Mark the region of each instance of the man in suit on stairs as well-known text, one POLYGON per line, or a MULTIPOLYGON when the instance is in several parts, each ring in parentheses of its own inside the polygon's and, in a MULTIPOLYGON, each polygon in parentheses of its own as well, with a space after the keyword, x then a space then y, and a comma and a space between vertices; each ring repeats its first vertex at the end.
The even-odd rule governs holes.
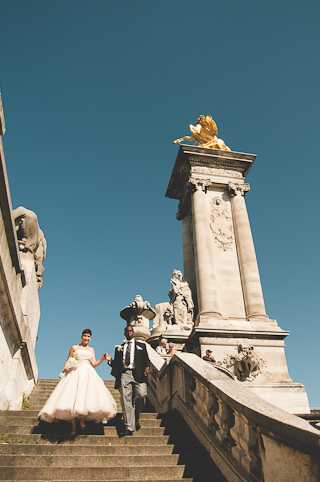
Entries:
POLYGON ((129 325, 123 330, 127 341, 116 347, 113 360, 110 355, 106 355, 106 359, 112 368, 111 373, 115 378, 115 387, 120 389, 122 405, 124 414, 125 431, 122 435, 133 435, 133 432, 140 429, 139 416, 144 404, 145 398, 147 394, 147 377, 150 367, 150 363, 145 343, 135 340, 133 326, 129 325))

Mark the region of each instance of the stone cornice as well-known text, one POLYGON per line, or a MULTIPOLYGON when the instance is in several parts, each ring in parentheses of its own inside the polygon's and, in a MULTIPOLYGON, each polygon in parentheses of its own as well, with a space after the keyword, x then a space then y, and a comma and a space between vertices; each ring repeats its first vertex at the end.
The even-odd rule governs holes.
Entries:
POLYGON ((233 177, 238 176, 243 179, 257 156, 253 154, 242 153, 230 151, 224 151, 213 149, 205 149, 197 146, 181 145, 179 150, 166 193, 166 196, 175 199, 181 199, 184 195, 185 185, 189 180, 194 170, 198 167, 214 171, 215 176, 233 177))

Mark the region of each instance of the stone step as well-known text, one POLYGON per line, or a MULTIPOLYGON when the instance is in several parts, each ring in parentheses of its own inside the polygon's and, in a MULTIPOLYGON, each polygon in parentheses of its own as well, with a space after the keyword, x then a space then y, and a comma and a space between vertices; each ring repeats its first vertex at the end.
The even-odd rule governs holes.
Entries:
MULTIPOLYGON (((174 479, 170 477, 170 478, 163 479, 165 478, 160 479, 156 479, 152 478, 153 479, 148 479, 149 482, 193 482, 193 479, 189 478, 179 478, 179 477, 174 479)), ((78 482, 78 478, 77 480, 73 479, 51 479, 51 481, 49 482, 78 482)), ((84 479, 80 482, 105 482, 106 480, 107 479, 100 480, 102 479, 84 479)), ((128 482, 128 479, 108 479, 108 482, 128 482)), ((134 478, 135 482, 145 482, 146 479, 142 478, 137 478, 139 479, 135 479, 134 478)), ((5 479, 7 480, 0 479, 0 482, 14 482, 14 480, 12 479, 5 479)), ((30 480, 20 479, 20 482, 34 482, 34 479, 30 480)), ((48 482, 48 479, 44 480, 40 479, 38 479, 37 482, 48 482)))
MULTIPOLYGON (((54 379, 56 380, 39 380, 35 387, 53 387, 53 388, 57 385, 60 380, 58 379, 54 379)), ((109 388, 115 389, 114 388, 114 380, 104 380, 104 384, 109 388)))
MULTIPOLYGON (((37 410, 39 412, 41 410, 45 403, 45 401, 42 403, 30 403, 29 407, 31 411, 32 410, 37 410)), ((118 412, 122 412, 122 407, 120 402, 117 402, 117 410, 118 412)))
MULTIPOLYGON (((40 393, 32 393, 32 395, 27 399, 30 401, 45 401, 48 399, 52 392, 44 393, 38 392, 40 393)), ((116 400, 120 400, 121 399, 120 394, 116 394, 112 397, 116 400)))
MULTIPOLYGON (((10 417, 37 417, 38 413, 39 413, 38 410, 34 410, 29 409, 25 410, 20 410, 16 411, 12 410, 2 411, 0 409, 0 418, 1 416, 10 417)), ((142 412, 140 415, 140 419, 161 419, 161 415, 159 413, 147 412, 142 412)), ((118 414, 120 417, 122 412, 118 412, 118 414)))
POLYGON ((123 445, 85 445, 47 444, 15 444, 0 444, 0 454, 21 455, 54 455, 52 456, 59 455, 110 455, 169 455, 173 453, 173 445, 141 445, 137 446, 123 445))
MULTIPOLYGON (((38 426, 39 423, 37 417, 22 417, 17 418, 16 416, 3 416, 0 411, 0 426, 29 426, 31 427, 38 426)), ((140 421, 142 428, 149 427, 160 427, 161 423, 161 419, 145 419, 143 416, 140 421)), ((112 420, 108 423, 112 424, 112 420)))
MULTIPOLYGON (((48 399, 50 397, 50 393, 47 395, 38 395, 36 394, 31 396, 28 400, 31 403, 45 403, 48 399)), ((121 398, 120 399, 120 395, 116 395, 118 396, 112 397, 114 398, 116 402, 120 402, 121 398)))
POLYGON ((182 478, 185 470, 184 466, 173 465, 165 466, 152 466, 128 467, 112 466, 106 467, 84 466, 82 462, 79 467, 29 467, 25 466, 17 467, 0 466, 0 473, 3 480, 24 480, 29 479, 33 481, 44 480, 62 480, 60 481, 72 480, 81 481, 88 480, 88 473, 91 480, 95 480, 99 479, 106 480, 115 480, 123 479, 127 481, 146 480, 154 480, 155 476, 161 480, 173 480, 182 478))
MULTIPOLYGON (((25 417, 37 417, 39 411, 30 409, 25 409, 27 410, 9 410, 1 411, 0 409, 0 416, 6 416, 25 417)), ((146 419, 161 419, 162 417, 159 413, 153 412, 141 412, 140 417, 146 419)), ((122 412, 118 412, 118 415, 121 416, 122 412)))
POLYGON ((43 467, 77 467, 81 466, 86 467, 131 467, 168 466, 174 466, 178 464, 179 455, 175 454, 163 455, 165 454, 157 455, 107 455, 39 455, 35 457, 34 455, 9 455, 0 455, 0 467, 4 466, 21 467, 32 467, 36 468, 43 467))
POLYGON ((63 443, 63 446, 68 445, 100 445, 107 446, 130 445, 167 445, 169 441, 169 435, 141 435, 141 430, 132 435, 134 436, 119 437, 115 432, 107 436, 105 435, 82 435, 76 436, 76 438, 72 440, 65 437, 65 439, 50 437, 50 440, 39 434, 24 434, 4 433, 0 433, 0 444, 27 444, 52 445, 53 441, 57 443, 63 443))
MULTIPOLYGON (((44 428, 32 425, 0 425, 0 434, 4 433, 21 434, 43 433, 45 432, 39 431, 44 428)), ((165 427, 142 427, 138 433, 142 436, 160 435, 164 434, 165 427)), ((115 427, 109 426, 102 426, 105 435, 117 435, 117 431, 115 427)), ((137 434, 135 432, 134 436, 137 434)))

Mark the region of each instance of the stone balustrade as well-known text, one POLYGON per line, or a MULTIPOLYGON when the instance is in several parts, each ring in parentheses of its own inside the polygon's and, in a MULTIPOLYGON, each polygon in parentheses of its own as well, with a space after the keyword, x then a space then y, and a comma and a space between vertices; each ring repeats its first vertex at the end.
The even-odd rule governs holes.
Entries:
POLYGON ((152 365, 149 381, 149 398, 156 410, 163 413, 169 410, 176 410, 184 419, 228 481, 301 482, 315 482, 320 480, 320 432, 313 428, 305 421, 263 400, 244 387, 228 373, 208 364, 196 355, 188 353, 177 353, 168 365, 153 362, 157 357, 152 358, 152 365))

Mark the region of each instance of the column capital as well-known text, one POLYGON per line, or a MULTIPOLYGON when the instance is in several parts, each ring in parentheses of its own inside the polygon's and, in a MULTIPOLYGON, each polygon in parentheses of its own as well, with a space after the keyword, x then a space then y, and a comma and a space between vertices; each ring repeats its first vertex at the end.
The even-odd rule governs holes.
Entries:
POLYGON ((192 191, 192 192, 201 191, 205 192, 206 193, 208 188, 212 183, 211 179, 209 178, 203 178, 192 176, 189 179, 189 184, 191 185, 192 191))
POLYGON ((250 184, 248 183, 229 183, 228 186, 228 190, 230 195, 233 196, 244 196, 246 192, 249 192, 250 190, 250 184))

